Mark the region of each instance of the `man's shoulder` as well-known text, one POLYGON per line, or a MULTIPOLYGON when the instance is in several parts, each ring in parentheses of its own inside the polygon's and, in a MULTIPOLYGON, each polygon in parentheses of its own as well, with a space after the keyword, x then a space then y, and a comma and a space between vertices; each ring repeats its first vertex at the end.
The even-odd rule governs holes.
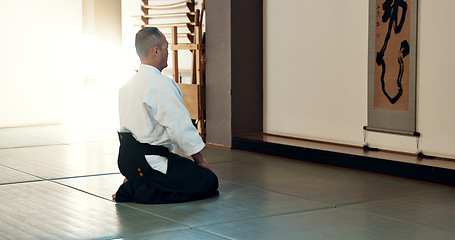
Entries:
POLYGON ((128 89, 137 93, 144 92, 142 93, 147 94, 151 91, 156 91, 154 90, 162 91, 166 89, 173 91, 178 91, 178 86, 173 79, 167 76, 158 73, 147 71, 140 71, 135 75, 126 83, 121 87, 120 91, 124 91, 128 89))
POLYGON ((133 76, 132 78, 129 82, 133 84, 140 84, 155 85, 168 84, 172 84, 173 80, 167 76, 164 75, 151 72, 140 72, 133 76))
POLYGON ((168 83, 168 84, 173 82, 174 80, 171 78, 165 75, 159 74, 158 75, 157 73, 156 78, 158 81, 162 81, 164 83, 168 83))
POLYGON ((146 80, 146 83, 149 88, 175 88, 175 84, 174 80, 164 75, 157 75, 152 78, 146 80))

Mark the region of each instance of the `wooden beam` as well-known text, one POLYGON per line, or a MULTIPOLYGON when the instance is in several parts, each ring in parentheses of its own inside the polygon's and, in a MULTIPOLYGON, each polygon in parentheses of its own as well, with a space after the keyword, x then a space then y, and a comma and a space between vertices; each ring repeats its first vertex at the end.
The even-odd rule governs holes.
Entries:
POLYGON ((173 64, 174 74, 173 72, 174 81, 177 83, 179 83, 179 79, 178 62, 178 51, 174 49, 172 49, 172 47, 178 44, 177 28, 175 25, 172 29, 172 41, 171 48, 173 51, 173 64))
POLYGON ((195 22, 194 20, 195 26, 200 26, 199 18, 200 12, 199 8, 197 11, 196 9, 195 16, 195 22))
POLYGON ((195 31, 195 42, 198 47, 199 48, 195 49, 195 56, 196 62, 195 66, 196 80, 195 84, 201 85, 201 80, 202 78, 200 66, 200 62, 202 54, 201 48, 200 48, 202 40, 202 30, 200 26, 196 26, 195 31))
POLYGON ((201 7, 201 12, 199 21, 201 24, 202 25, 204 13, 205 11, 205 0, 202 0, 201 7))

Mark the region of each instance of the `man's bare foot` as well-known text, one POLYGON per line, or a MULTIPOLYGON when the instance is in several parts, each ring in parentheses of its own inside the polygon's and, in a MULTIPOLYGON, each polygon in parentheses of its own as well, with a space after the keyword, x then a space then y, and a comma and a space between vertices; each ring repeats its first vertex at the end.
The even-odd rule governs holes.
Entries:
MULTIPOLYGON (((112 196, 112 197, 115 201, 116 195, 116 194, 115 192, 112 196)), ((124 183, 128 181, 126 177, 123 182, 124 183)))

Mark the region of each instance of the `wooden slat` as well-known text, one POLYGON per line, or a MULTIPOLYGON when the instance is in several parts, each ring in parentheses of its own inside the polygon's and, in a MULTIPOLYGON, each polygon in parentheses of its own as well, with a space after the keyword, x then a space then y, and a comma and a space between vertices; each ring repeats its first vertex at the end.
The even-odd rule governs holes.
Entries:
POLYGON ((188 43, 186 44, 171 45, 171 50, 198 50, 205 49, 205 45, 199 44, 188 43))
POLYGON ((190 5, 193 5, 194 7, 194 2, 190 1, 181 1, 183 2, 172 3, 174 4, 160 5, 142 5, 141 7, 145 9, 156 10, 160 10, 173 9, 183 7, 190 5))
MULTIPOLYGON (((193 38, 193 34, 189 33, 180 33, 176 35, 180 38, 188 37, 189 39, 190 37, 193 38)), ((172 34, 164 34, 166 38, 172 38, 172 34)))
POLYGON ((183 12, 179 13, 172 13, 162 14, 144 15, 139 15, 133 16, 131 17, 138 18, 146 18, 150 19, 157 18, 164 18, 181 17, 190 17, 195 16, 195 12, 183 12))
POLYGON ((157 24, 145 24, 140 26, 147 27, 175 27, 173 26, 180 27, 194 27, 194 23, 193 23, 187 22, 189 23, 173 23, 157 24))
MULTIPOLYGON (((167 69, 163 69, 163 73, 167 73, 169 74, 174 72, 173 68, 165 68, 167 69)), ((193 71, 190 69, 178 69, 179 71, 179 73, 190 73, 193 71)))

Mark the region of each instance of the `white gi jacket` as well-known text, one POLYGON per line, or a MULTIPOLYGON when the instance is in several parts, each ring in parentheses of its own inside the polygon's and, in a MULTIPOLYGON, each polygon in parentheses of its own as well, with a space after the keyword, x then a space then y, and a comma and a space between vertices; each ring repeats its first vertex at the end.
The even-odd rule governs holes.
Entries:
MULTIPOLYGON (((150 144, 163 146, 172 151, 176 144, 188 157, 201 151, 205 146, 197 130, 192 123, 189 112, 184 106, 181 92, 177 84, 171 79, 162 75, 158 69, 152 66, 141 64, 138 73, 119 90, 119 104, 120 132, 131 132, 137 141, 150 144)), ((146 160, 153 169, 166 173, 167 167, 167 159, 157 155, 146 155, 146 160)))

